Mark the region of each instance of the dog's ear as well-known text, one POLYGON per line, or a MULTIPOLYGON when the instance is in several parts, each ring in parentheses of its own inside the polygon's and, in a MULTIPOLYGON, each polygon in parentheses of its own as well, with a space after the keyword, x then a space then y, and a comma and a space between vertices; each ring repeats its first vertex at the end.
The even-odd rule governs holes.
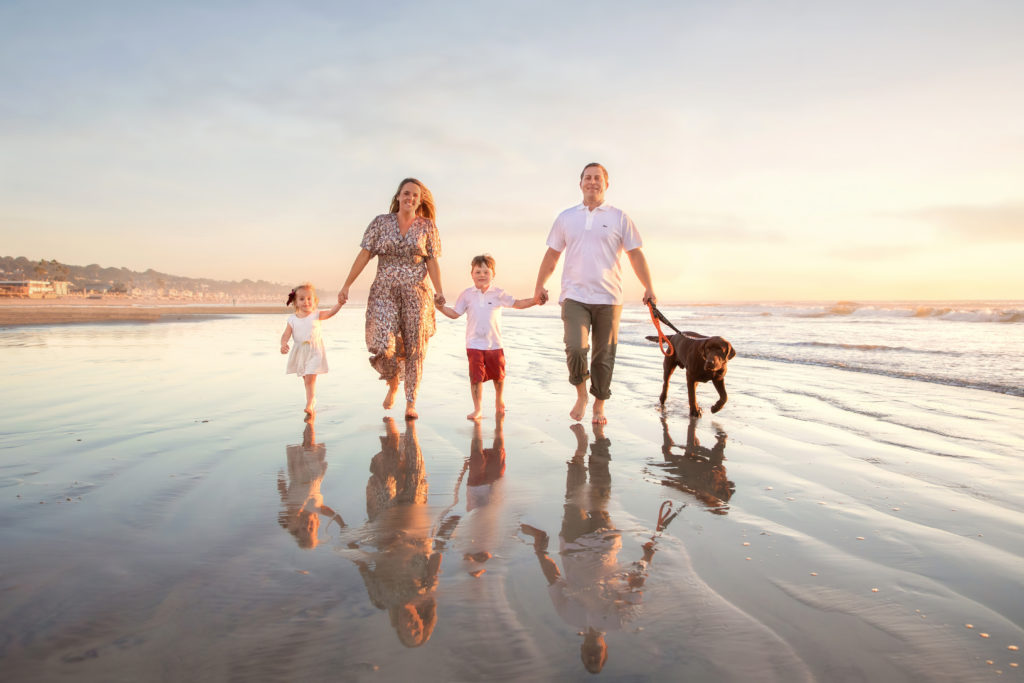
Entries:
POLYGON ((736 356, 736 352, 730 342, 725 342, 728 350, 728 352, 725 360, 729 360, 736 356))

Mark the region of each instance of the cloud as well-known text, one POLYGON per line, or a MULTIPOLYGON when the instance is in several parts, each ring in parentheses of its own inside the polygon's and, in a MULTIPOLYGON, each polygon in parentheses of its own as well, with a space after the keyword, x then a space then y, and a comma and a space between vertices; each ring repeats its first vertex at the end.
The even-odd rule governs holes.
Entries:
POLYGON ((943 233, 966 241, 979 242, 1024 242, 1024 203, 1006 203, 1001 205, 987 206, 944 206, 927 208, 901 214, 902 216, 924 221, 930 223, 943 233))

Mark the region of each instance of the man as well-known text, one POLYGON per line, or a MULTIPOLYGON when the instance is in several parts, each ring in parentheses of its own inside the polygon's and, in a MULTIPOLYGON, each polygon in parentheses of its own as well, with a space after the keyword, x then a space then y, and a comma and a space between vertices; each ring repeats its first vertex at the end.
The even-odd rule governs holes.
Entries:
POLYGON ((556 218, 547 240, 548 249, 540 264, 534 299, 546 302, 547 292, 543 287, 552 274, 563 251, 566 255, 559 301, 562 308, 569 380, 577 389, 577 400, 570 413, 572 419, 579 421, 584 417, 589 399, 585 382, 590 377, 590 392, 595 398, 592 414, 594 424, 606 424, 605 401, 611 396, 610 385, 614 364, 622 302, 622 272, 620 257, 625 252, 638 279, 645 289, 642 302, 656 303, 648 265, 642 251, 642 240, 632 220, 624 212, 604 202, 609 183, 607 170, 600 163, 588 163, 581 174, 580 187, 583 194, 583 203, 564 211, 556 218), (589 371, 587 361, 590 337, 593 345, 589 371))

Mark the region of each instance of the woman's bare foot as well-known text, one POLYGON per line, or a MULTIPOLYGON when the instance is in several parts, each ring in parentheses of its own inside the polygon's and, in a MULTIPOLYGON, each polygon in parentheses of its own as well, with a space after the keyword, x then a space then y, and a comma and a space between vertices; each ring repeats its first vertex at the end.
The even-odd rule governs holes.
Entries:
POLYGON ((576 388, 578 393, 577 400, 574 406, 570 412, 570 417, 576 421, 580 421, 584 417, 589 397, 585 387, 585 382, 581 382, 576 388))
POLYGON ((411 402, 407 402, 405 413, 405 420, 413 420, 418 419, 418 414, 415 408, 415 404, 411 402))
POLYGON ((482 412, 480 409, 476 409, 475 411, 467 415, 467 420, 476 421, 480 421, 482 418, 482 412))
POLYGON ((382 405, 385 409, 389 409, 393 407, 399 384, 398 380, 396 377, 395 379, 388 381, 388 391, 382 405))

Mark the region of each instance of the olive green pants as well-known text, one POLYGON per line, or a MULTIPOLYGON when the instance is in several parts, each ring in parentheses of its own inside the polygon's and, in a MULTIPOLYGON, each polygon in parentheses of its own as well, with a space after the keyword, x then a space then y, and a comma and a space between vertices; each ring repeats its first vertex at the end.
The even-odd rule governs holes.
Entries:
POLYGON ((608 399, 611 395, 610 387, 615 361, 621 305, 586 304, 570 299, 565 299, 562 304, 562 318, 564 326, 564 337, 570 385, 577 386, 590 377, 590 393, 600 400, 608 399), (588 369, 588 353, 592 344, 593 348, 588 369))

